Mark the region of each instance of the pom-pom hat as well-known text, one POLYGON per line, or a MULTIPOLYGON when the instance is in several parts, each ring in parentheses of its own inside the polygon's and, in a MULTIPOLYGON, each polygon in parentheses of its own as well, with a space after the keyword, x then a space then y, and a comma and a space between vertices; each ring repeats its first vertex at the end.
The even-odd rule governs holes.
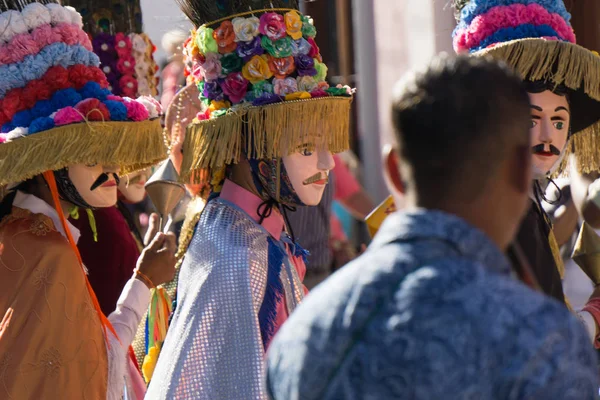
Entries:
POLYGON ((156 109, 151 114, 143 103, 150 100, 136 100, 115 96, 109 91, 106 77, 99 67, 99 57, 93 53, 90 38, 82 29, 82 18, 75 9, 50 2, 46 4, 12 0, 0 5, 0 70, 0 185, 22 181, 47 171, 60 169, 75 163, 117 165, 126 172, 152 165, 166 157, 166 150, 156 109))
POLYGON ((185 45, 185 53, 192 62, 190 77, 198 86, 200 98, 207 108, 187 129, 181 175, 183 180, 202 184, 207 175, 201 171, 209 169, 212 175, 222 172, 223 167, 238 162, 243 155, 251 159, 273 159, 298 151, 299 147, 307 150, 326 149, 334 153, 346 150, 349 145, 349 117, 352 95, 349 87, 330 87, 325 81, 327 70, 315 40, 316 30, 310 17, 302 15, 296 8, 298 2, 282 0, 271 2, 248 0, 235 1, 179 0, 180 5, 196 27, 185 45))
MULTIPOLYGON (((568 12, 562 0, 455 0, 458 24, 453 33, 453 45, 457 53, 469 53, 480 56, 487 55, 503 60, 520 73, 523 78, 530 81, 543 80, 567 87, 570 91, 572 137, 566 151, 577 153, 578 167, 582 172, 600 170, 600 56, 576 44, 576 38, 570 23, 571 16, 568 12)), ((561 170, 567 165, 564 161, 561 170)))

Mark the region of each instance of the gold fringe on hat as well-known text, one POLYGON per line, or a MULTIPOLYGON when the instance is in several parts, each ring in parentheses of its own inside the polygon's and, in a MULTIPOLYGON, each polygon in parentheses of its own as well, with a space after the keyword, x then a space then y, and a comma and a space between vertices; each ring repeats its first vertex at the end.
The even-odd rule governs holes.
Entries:
MULTIPOLYGON (((505 62, 519 73, 523 78, 531 81, 544 80, 552 82, 558 85, 563 85, 574 91, 583 91, 590 99, 600 102, 600 57, 587 49, 578 45, 566 42, 532 38, 511 41, 499 44, 494 47, 476 52, 479 57, 487 55, 505 62)), ((567 149, 568 154, 574 152, 577 156, 577 166, 582 173, 600 170, 600 112, 600 104, 597 104, 595 109, 576 111, 595 122, 580 130, 575 132, 567 149)), ((568 157, 565 157, 557 173, 560 174, 566 171, 568 157)))
POLYGON ((291 154, 301 147, 311 151, 318 149, 327 149, 333 153, 341 152, 349 149, 349 119, 352 97, 322 97, 311 99, 287 101, 270 105, 234 108, 225 115, 212 119, 198 122, 188 126, 183 148, 184 154, 180 175, 184 182, 203 183, 202 170, 208 168, 215 170, 227 165, 237 163, 243 153, 254 159, 269 159, 291 154), (244 144, 243 139, 244 127, 250 133, 244 144))
POLYGON ((50 170, 58 170, 73 164, 99 164, 120 166, 122 175, 153 165, 167 157, 167 148, 164 141, 159 120, 139 122, 91 122, 75 124, 58 127, 42 132, 19 138, 0 144, 0 185, 20 182, 50 170))

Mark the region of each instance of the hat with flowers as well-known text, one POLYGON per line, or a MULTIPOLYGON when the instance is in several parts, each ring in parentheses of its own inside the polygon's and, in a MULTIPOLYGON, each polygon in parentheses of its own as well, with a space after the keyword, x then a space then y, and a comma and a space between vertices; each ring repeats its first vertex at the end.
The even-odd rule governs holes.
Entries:
POLYGON ((198 87, 201 101, 208 107, 188 128, 184 146, 184 156, 181 172, 182 179, 200 183, 208 175, 200 171, 207 168, 215 173, 227 165, 237 163, 242 155, 250 159, 270 159, 284 156, 296 151, 300 144, 308 146, 307 150, 326 149, 332 152, 345 151, 349 145, 349 115, 353 92, 347 87, 332 87, 326 82, 327 70, 315 41, 316 29, 311 18, 300 13, 297 8, 297 1, 287 0, 271 1, 243 0, 237 1, 179 0, 182 9, 196 26, 186 43, 184 52, 191 61, 190 77, 198 87))
MULTIPOLYGON (((562 0, 453 0, 458 24, 453 33, 453 45, 456 53, 470 53, 476 55, 487 55, 503 60, 520 73, 523 78, 530 81, 547 81, 557 86, 562 85, 569 90, 569 101, 571 105, 571 145, 566 148, 568 152, 575 152, 578 156, 578 166, 581 171, 588 172, 600 169, 600 153, 598 146, 600 139, 600 57, 595 53, 576 44, 576 38, 570 22, 571 17, 562 0)), ((562 169, 567 165, 564 161, 562 169)))
POLYGON ((154 100, 149 98, 134 99, 112 95, 105 75, 99 67, 100 61, 92 49, 90 38, 82 29, 82 18, 75 9, 50 1, 43 4, 24 0, 8 0, 0 5, 0 137, 0 185, 22 181, 46 171, 58 170, 72 164, 95 163, 120 166, 125 172, 151 165, 166 157, 166 150, 158 117, 159 108, 154 100))

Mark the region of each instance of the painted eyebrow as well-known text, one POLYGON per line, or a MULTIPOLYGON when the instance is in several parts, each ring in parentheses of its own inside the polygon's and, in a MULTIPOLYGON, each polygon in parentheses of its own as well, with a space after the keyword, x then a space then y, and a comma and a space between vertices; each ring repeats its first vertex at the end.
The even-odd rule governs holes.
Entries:
POLYGON ((539 106, 531 104, 530 106, 531 108, 541 112, 543 112, 543 109, 539 106))
POLYGON ((556 112, 563 110, 570 114, 569 110, 565 107, 564 106, 560 106, 556 108, 555 111, 556 112))

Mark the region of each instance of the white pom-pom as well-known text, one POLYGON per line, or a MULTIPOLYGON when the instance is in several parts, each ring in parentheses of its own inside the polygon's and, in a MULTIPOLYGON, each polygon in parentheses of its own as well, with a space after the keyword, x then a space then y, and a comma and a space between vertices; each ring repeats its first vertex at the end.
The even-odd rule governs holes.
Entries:
POLYGON ((64 7, 58 4, 52 3, 46 5, 47 9, 48 9, 51 16, 51 24, 56 25, 62 23, 71 23, 71 16, 68 10, 64 7))
POLYGON ((83 19, 80 13, 74 8, 70 6, 66 6, 65 8, 69 13, 71 17, 71 23, 81 28, 83 27, 83 19))
POLYGON ((43 5, 39 3, 31 3, 24 7, 21 13, 25 22, 25 23, 29 30, 32 30, 42 25, 51 23, 51 16, 49 10, 43 5))
POLYGON ((28 32, 28 29, 24 19, 20 12, 14 10, 10 10, 0 14, 0 29, 2 29, 0 36, 0 40, 7 42, 11 40, 15 35, 24 33, 28 32))
POLYGON ((10 131, 6 136, 6 140, 9 141, 16 139, 16 138, 23 137, 27 135, 29 131, 27 127, 18 127, 10 131))
POLYGON ((159 115, 162 111, 161 107, 160 109, 160 104, 154 99, 149 96, 142 96, 137 98, 137 101, 145 106, 149 113, 149 118, 151 119, 158 118, 159 115))

